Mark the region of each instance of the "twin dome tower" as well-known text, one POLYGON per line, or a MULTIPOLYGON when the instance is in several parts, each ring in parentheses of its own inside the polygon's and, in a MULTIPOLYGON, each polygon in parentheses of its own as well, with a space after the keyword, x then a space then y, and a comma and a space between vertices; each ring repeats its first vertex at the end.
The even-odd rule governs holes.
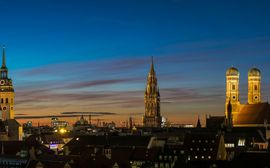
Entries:
MULTIPOLYGON (((239 70, 234 67, 230 67, 226 72, 226 98, 225 111, 226 119, 228 119, 228 107, 227 109, 229 102, 231 105, 231 109, 233 121, 236 119, 238 114, 241 110, 241 105, 239 99, 239 70)), ((260 104, 261 102, 261 72, 259 69, 255 68, 251 68, 248 72, 248 100, 247 105, 251 105, 260 104)))

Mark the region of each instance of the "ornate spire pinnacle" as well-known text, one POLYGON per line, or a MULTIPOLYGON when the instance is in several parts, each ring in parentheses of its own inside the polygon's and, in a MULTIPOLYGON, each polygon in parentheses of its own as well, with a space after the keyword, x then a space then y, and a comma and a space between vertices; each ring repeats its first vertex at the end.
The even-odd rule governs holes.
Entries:
POLYGON ((6 68, 6 59, 5 56, 6 58, 5 53, 5 46, 3 46, 2 49, 2 68, 6 68))
POLYGON ((151 62, 150 73, 153 74, 155 73, 154 66, 153 55, 151 58, 151 62))

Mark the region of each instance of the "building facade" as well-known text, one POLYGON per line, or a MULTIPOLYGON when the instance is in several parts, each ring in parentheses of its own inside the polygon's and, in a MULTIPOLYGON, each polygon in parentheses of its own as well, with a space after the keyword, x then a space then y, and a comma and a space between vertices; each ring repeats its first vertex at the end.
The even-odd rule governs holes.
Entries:
POLYGON ((251 68, 248 73, 248 104, 256 104, 261 102, 261 73, 259 69, 255 68, 251 68))
POLYGON ((14 90, 13 86, 12 81, 8 76, 8 69, 6 65, 5 50, 5 48, 3 48, 2 59, 2 65, 0 71, 0 107, 1 105, 0 113, 1 111, 0 119, 5 120, 10 119, 14 119, 14 90))
POLYGON ((160 96, 159 89, 158 87, 156 74, 154 68, 153 57, 152 60, 149 73, 148 73, 146 89, 145 90, 144 100, 145 106, 145 114, 143 118, 143 121, 144 127, 161 127, 161 123, 160 106, 160 96))

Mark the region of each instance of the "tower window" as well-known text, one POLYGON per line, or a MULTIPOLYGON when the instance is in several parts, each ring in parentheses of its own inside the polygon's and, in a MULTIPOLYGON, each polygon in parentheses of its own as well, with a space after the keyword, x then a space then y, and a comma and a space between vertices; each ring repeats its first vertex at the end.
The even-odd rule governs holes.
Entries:
POLYGON ((231 98, 235 99, 237 97, 234 96, 231 98))
POLYGON ((235 85, 232 85, 232 90, 235 90, 235 85))
POLYGON ((6 98, 6 103, 10 103, 8 101, 8 98, 6 98))
POLYGON ((4 99, 2 97, 1 99, 1 103, 4 103, 4 99))
POLYGON ((254 90, 258 90, 257 85, 255 85, 254 88, 254 90))

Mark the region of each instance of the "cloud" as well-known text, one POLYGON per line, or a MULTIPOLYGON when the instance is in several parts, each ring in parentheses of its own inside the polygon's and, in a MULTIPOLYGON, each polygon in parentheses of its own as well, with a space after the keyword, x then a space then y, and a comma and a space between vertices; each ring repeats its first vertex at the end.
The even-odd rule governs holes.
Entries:
POLYGON ((71 115, 75 114, 84 115, 86 114, 91 115, 117 115, 117 113, 111 112, 62 112, 61 114, 67 115, 65 114, 71 115))
POLYGON ((134 78, 127 78, 125 79, 113 79, 101 80, 87 81, 75 82, 68 84, 65 85, 60 88, 65 89, 77 89, 81 88, 97 86, 106 85, 110 85, 120 83, 126 83, 138 81, 138 79, 134 78))

